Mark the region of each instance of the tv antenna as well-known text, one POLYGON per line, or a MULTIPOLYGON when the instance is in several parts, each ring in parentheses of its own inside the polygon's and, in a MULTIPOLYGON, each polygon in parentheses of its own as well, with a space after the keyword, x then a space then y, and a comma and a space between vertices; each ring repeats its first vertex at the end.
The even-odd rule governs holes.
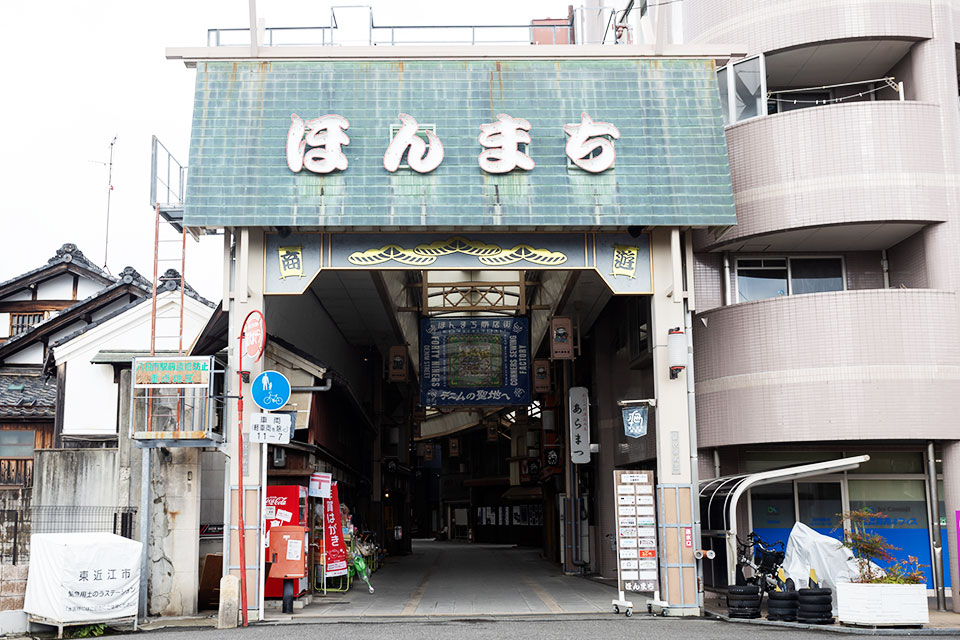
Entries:
POLYGON ((104 260, 103 267, 109 275, 110 272, 107 264, 109 240, 109 231, 110 211, 111 195, 114 188, 112 182, 112 171, 114 147, 117 139, 117 135, 115 135, 109 145, 109 160, 107 164, 108 168, 108 186, 107 197, 106 214, 104 260))

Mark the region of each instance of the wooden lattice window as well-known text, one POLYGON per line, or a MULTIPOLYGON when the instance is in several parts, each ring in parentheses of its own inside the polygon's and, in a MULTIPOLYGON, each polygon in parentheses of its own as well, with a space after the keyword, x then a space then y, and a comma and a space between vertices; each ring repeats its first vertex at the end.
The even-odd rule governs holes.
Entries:
POLYGON ((10 313, 10 336, 13 337, 24 333, 44 319, 44 313, 10 313))

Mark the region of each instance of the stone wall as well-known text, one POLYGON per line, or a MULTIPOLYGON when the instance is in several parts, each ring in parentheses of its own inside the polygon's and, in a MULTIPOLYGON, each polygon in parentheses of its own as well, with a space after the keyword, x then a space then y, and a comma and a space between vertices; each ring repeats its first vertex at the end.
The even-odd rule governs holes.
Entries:
POLYGON ((28 565, 24 564, 16 565, 5 564, 0 567, 0 611, 22 610, 26 588, 28 572, 28 565))

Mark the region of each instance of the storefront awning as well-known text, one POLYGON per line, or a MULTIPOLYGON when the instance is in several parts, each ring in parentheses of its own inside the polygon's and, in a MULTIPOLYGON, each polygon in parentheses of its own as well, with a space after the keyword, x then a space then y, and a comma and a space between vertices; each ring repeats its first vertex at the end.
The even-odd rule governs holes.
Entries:
POLYGON ((715 523, 707 521, 706 526, 701 525, 701 531, 723 536, 726 544, 727 570, 729 584, 734 584, 737 556, 737 510, 740 498, 752 487, 855 469, 871 459, 869 455, 850 457, 750 474, 745 474, 708 479, 700 482, 699 496, 701 501, 707 500, 707 508, 700 511, 708 518, 718 500, 722 503, 722 522, 715 523))

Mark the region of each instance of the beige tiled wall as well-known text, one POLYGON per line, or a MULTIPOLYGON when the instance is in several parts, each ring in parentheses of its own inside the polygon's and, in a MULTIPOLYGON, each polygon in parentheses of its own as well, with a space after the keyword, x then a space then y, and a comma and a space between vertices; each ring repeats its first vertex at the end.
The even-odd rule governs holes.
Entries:
POLYGON ((953 292, 901 289, 874 289, 778 298, 723 307, 698 314, 694 329, 699 447, 768 442, 874 439, 956 438, 955 416, 960 412, 960 338, 956 329, 960 320, 956 296, 953 292))
POLYGON ((712 0, 685 0, 683 9, 684 29, 689 41, 740 44, 746 44, 750 53, 767 52, 816 41, 862 38, 897 37, 908 39, 930 38, 932 34, 930 3, 926 0, 743 0, 735 2, 712 0))

